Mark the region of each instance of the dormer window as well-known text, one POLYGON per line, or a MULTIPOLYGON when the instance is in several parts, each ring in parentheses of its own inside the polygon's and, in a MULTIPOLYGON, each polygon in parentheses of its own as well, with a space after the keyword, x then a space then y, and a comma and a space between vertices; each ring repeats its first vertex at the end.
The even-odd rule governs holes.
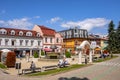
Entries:
POLYGON ((26 36, 32 36, 32 33, 30 32, 26 32, 26 36))
POLYGON ((15 31, 13 29, 11 32, 11 35, 15 35, 15 31))
POLYGON ((22 30, 21 32, 20 30, 19 35, 22 36, 23 34, 22 30))
POLYGON ((40 37, 40 33, 37 33, 37 37, 40 37))
POLYGON ((0 32, 0 34, 7 34, 7 31, 5 29, 1 29, 0 32))

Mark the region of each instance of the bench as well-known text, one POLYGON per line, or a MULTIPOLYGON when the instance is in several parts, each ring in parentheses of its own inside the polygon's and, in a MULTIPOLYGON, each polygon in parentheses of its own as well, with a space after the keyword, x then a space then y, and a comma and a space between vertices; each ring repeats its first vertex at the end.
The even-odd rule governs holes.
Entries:
POLYGON ((42 67, 42 71, 53 70, 53 69, 57 69, 59 67, 56 65, 51 65, 49 66, 44 66, 42 67))
MULTIPOLYGON (((33 70, 29 68, 30 69, 22 69, 22 74, 30 73, 33 72, 33 70)), ((34 69, 34 72, 37 72, 42 70, 40 69, 42 68, 38 67, 34 69)))
POLYGON ((58 63, 59 68, 68 67, 70 66, 69 62, 68 64, 60 65, 58 63))

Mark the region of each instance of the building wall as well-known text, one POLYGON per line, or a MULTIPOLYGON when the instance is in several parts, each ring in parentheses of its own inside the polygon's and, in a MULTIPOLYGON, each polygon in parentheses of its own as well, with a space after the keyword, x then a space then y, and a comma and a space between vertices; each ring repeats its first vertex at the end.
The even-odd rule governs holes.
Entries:
POLYGON ((40 35, 43 36, 43 34, 39 26, 37 25, 35 25, 32 30, 38 32, 40 32, 40 35))
POLYGON ((43 38, 43 48, 48 47, 49 48, 53 45, 57 46, 57 49, 60 49, 56 51, 59 51, 60 52, 62 45, 61 44, 63 43, 63 39, 59 33, 55 33, 55 35, 53 36, 46 36, 42 35, 44 34, 39 26, 35 25, 33 29, 35 31, 40 32, 40 33, 43 38), (57 38, 59 39, 58 43, 56 42, 57 38), (45 39, 47 38, 47 44, 45 40, 45 39), (52 44, 50 40, 50 39, 52 38, 52 44))
POLYGON ((88 38, 88 34, 87 30, 82 29, 78 29, 76 26, 75 28, 61 31, 59 33, 62 35, 64 44, 63 44, 62 48, 65 48, 67 50, 68 49, 72 49, 70 50, 75 51, 76 50, 76 46, 80 45, 82 41, 89 39, 88 38))
POLYGON ((1 42, 0 48, 14 48, 12 49, 17 48, 37 48, 41 46, 42 46, 42 39, 37 38, 33 38, 21 37, 14 37, 14 38, 10 36, 6 36, 8 37, 4 36, 6 37, 0 36, 1 42), (23 40, 22 45, 20 45, 20 40, 23 40), (5 41, 8 40, 8 45, 5 44, 5 41), (14 40, 14 45, 12 45, 12 40, 14 40), (28 41, 28 45, 26 45, 26 39, 28 41), (31 41, 33 41, 33 45, 31 45, 31 41), (38 45, 38 41, 40 41, 40 45, 38 45))

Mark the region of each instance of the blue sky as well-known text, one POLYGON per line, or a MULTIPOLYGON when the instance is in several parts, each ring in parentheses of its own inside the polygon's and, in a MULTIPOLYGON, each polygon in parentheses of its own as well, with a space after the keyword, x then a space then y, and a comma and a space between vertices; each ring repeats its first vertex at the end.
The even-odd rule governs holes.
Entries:
POLYGON ((82 29, 87 29, 90 33, 103 34, 107 34, 108 25, 111 19, 112 20, 113 20, 115 24, 115 27, 117 27, 120 20, 120 0, 0 0, 0 26, 3 27, 8 27, 26 29, 32 29, 35 24, 42 25, 49 27, 56 30, 57 31, 65 30, 70 28, 76 27, 76 26, 82 29))

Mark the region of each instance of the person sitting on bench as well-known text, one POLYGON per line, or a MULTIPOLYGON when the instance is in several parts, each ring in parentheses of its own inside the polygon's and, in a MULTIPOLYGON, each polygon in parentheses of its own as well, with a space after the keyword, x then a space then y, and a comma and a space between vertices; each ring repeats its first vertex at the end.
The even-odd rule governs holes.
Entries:
POLYGON ((59 60, 58 66, 61 67, 66 67, 64 66, 69 64, 67 59, 64 57, 63 60, 59 60))
POLYGON ((34 62, 32 60, 30 67, 30 68, 32 71, 33 72, 34 72, 36 67, 34 62))

